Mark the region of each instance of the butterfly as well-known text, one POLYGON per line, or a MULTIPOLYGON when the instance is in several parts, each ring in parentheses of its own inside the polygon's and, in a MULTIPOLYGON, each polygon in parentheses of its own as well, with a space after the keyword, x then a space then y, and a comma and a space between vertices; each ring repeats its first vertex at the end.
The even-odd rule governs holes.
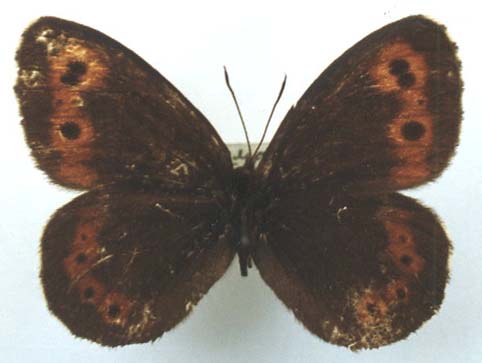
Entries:
POLYGON ((210 123, 175 87, 135 53, 100 32, 76 23, 52 17, 41 17, 24 32, 16 57, 19 67, 16 87, 26 139, 38 167, 56 184, 85 192, 58 210, 49 221, 41 239, 41 279, 49 309, 77 336, 105 345, 114 346, 153 341, 182 321, 238 256, 242 276, 254 262, 264 281, 307 329, 325 341, 353 349, 376 348, 406 338, 439 310, 448 278, 448 265, 451 243, 434 212, 397 191, 421 185, 435 179, 445 169, 457 145, 461 118, 462 82, 455 44, 448 38, 444 27, 423 16, 411 16, 390 24, 370 34, 339 57, 318 77, 287 115, 258 163, 252 154, 241 167, 234 168, 227 147, 210 123))

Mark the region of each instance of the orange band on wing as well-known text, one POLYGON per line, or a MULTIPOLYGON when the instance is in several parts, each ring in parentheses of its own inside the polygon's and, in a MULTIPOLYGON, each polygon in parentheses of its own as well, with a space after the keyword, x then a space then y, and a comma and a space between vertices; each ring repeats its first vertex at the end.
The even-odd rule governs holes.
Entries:
POLYGON ((76 39, 70 38, 59 51, 49 55, 49 65, 50 71, 49 78, 51 87, 59 92, 71 92, 91 90, 105 87, 105 79, 109 72, 107 58, 100 50, 91 48, 84 42, 76 39))
POLYGON ((387 93, 396 93, 401 103, 401 110, 388 126, 388 136, 394 147, 394 151, 399 163, 391 169, 391 179, 399 187, 409 187, 420 183, 427 179, 431 173, 427 160, 433 144, 433 117, 427 108, 426 86, 429 70, 423 54, 417 52, 407 43, 403 41, 397 41, 381 49, 375 64, 371 69, 370 74, 381 91, 387 93))
POLYGON ((72 286, 76 288, 82 303, 93 305, 106 323, 116 325, 125 325, 132 309, 133 303, 128 297, 121 293, 113 291, 107 292, 104 284, 93 276, 93 272, 97 266, 107 262, 113 256, 105 255, 104 249, 99 245, 98 236, 102 223, 94 209, 81 209, 78 214, 79 223, 76 227, 73 240, 70 244, 71 248, 68 255, 64 259, 64 268, 71 282, 72 286))
POLYGON ((83 110, 84 102, 82 92, 105 88, 105 80, 109 71, 107 58, 100 50, 91 48, 84 42, 72 38, 64 39, 60 37, 47 45, 49 70, 48 83, 52 97, 52 114, 50 118, 52 125, 50 133, 53 148, 60 153, 62 159, 57 173, 59 178, 71 184, 86 188, 90 187, 95 183, 97 176, 96 172, 86 164, 92 159, 92 144, 95 139, 95 133, 90 119, 83 110))
POLYGON ((386 285, 378 288, 373 287, 369 287, 356 294, 351 298, 356 319, 360 325, 368 329, 385 324, 388 330, 391 322, 391 314, 396 308, 409 302, 409 290, 407 281, 403 279, 395 279, 386 285))
POLYGON ((379 212, 377 217, 382 223, 385 229, 388 241, 386 252, 398 269, 408 278, 415 278, 421 273, 425 266, 425 259, 416 251, 416 238, 410 226, 410 219, 414 217, 405 210, 397 209, 386 209, 382 208, 379 212))

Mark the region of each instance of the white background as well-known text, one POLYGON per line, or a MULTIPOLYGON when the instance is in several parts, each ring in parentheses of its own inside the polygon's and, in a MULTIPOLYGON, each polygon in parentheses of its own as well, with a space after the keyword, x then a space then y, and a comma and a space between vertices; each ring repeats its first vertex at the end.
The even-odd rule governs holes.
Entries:
POLYGON ((1 182, 0 203, 0 360, 11 362, 319 362, 479 362, 482 355, 481 299, 482 295, 481 213, 482 209, 481 76, 480 11, 468 2, 413 1, 342 2, 302 1, 244 2, 235 6, 226 1, 164 1, 150 2, 54 1, 44 0, 34 2, 14 1, 6 7, 5 2, 0 17, 0 148, 1 182), (288 83, 269 134, 270 138, 286 111, 330 62, 361 38, 380 27, 405 16, 419 13, 429 15, 447 26, 452 37, 459 44, 465 82, 463 127, 457 155, 441 178, 434 183, 409 193, 437 211, 454 243, 454 251, 451 261, 451 279, 441 311, 418 331, 406 340, 381 349, 354 354, 346 349, 327 344, 305 330, 262 281, 254 269, 247 279, 240 279, 237 262, 194 310, 189 319, 153 343, 111 349, 71 336, 67 329, 47 310, 38 276, 39 266, 39 236, 49 216, 76 194, 49 183, 44 175, 36 169, 24 142, 17 105, 12 89, 16 75, 14 55, 22 30, 40 15, 53 15, 82 23, 100 30, 121 42, 142 56, 182 91, 209 119, 226 142, 243 141, 242 129, 223 80, 222 66, 227 65, 253 140, 259 138, 284 74, 288 74, 288 83))

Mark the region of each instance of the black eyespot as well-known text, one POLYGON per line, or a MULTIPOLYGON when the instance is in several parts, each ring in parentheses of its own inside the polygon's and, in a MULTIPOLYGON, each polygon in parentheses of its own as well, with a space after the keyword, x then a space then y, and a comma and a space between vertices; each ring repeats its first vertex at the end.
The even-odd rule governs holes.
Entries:
POLYGON ((120 313, 120 307, 118 305, 114 304, 113 304, 111 305, 110 305, 107 312, 110 318, 116 318, 120 313))
POLYGON ((66 66, 68 66, 68 70, 61 76, 61 82, 72 86, 77 85, 80 81, 80 77, 84 75, 86 73, 87 69, 85 63, 77 61, 73 61, 75 62, 71 62, 66 66))
POLYGON ((413 121, 406 122, 402 127, 402 134, 405 139, 411 141, 416 141, 418 140, 424 135, 425 131, 425 127, 420 122, 412 120, 413 121))
POLYGON ((368 303, 366 304, 366 308, 368 312, 368 313, 373 314, 375 313, 377 309, 376 310, 376 305, 372 303, 368 303))
POLYGON ((87 239, 87 235, 83 233, 82 232, 80 236, 83 241, 85 241, 87 239))
POLYGON ((83 294, 84 296, 84 298, 88 299, 92 298, 95 294, 95 289, 94 291, 93 287, 88 287, 84 290, 83 294))
POLYGON ((400 259, 400 262, 406 266, 409 266, 412 262, 412 258, 410 256, 406 255, 402 255, 400 259))
POLYGON ((389 72, 393 75, 399 76, 408 72, 409 68, 409 64, 406 60, 402 59, 396 59, 392 61, 391 61, 389 65, 389 72))
POLYGON ((406 293, 404 289, 400 288, 399 287, 396 291, 397 297, 401 300, 405 298, 406 297, 406 293))
POLYGON ((69 140, 73 140, 77 139, 80 135, 81 131, 77 123, 69 121, 65 123, 60 126, 60 130, 63 136, 69 140))
POLYGON ((408 88, 414 85, 416 80, 416 79, 413 73, 404 73, 398 77, 398 81, 397 82, 400 87, 404 88, 408 88))
POLYGON ((87 256, 83 253, 79 253, 76 257, 76 262, 79 264, 85 263, 87 260, 87 256))

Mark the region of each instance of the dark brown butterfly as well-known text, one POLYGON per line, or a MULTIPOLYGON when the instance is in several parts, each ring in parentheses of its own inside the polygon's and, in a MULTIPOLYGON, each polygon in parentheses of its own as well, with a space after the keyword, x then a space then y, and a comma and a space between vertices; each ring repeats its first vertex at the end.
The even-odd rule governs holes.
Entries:
POLYGON ((449 40, 443 27, 422 16, 412 16, 381 28, 352 47, 323 72, 288 113, 257 167, 250 157, 243 167, 233 169, 228 149, 204 116, 172 85, 136 54, 96 30, 68 21, 49 17, 39 19, 25 31, 17 57, 20 75, 15 89, 20 103, 26 138, 39 167, 58 185, 88 191, 55 212, 42 235, 42 281, 50 310, 76 335, 110 346, 151 341, 180 323, 238 255, 243 276, 253 259, 265 282, 308 329, 326 341, 355 349, 379 347, 407 337, 439 309, 448 277, 447 261, 451 245, 435 214, 412 199, 395 192, 435 179, 446 167, 457 143, 461 118, 461 80, 455 45, 449 40))

